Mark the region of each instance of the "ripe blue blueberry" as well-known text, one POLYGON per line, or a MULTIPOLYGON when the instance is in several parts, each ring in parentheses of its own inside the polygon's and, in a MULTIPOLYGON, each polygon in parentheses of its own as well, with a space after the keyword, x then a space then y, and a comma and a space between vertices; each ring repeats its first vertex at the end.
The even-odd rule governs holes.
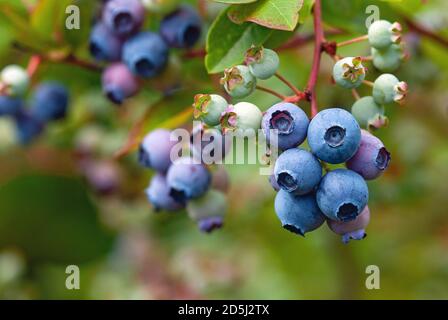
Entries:
POLYGON ((354 171, 343 169, 338 169, 328 172, 323 178, 317 192, 317 203, 324 214, 330 219, 341 221, 348 221, 353 220, 360 214, 367 204, 368 200, 368 188, 366 183, 362 177, 354 171))
POLYGON ((194 107, 194 118, 202 120, 205 123, 210 126, 214 126, 219 125, 221 116, 223 112, 227 109, 228 105, 227 101, 219 95, 213 94, 197 94, 194 98, 193 109, 194 107))
POLYGON ((334 164, 343 163, 354 155, 360 145, 361 133, 360 128, 355 118, 350 113, 343 109, 337 108, 331 108, 319 112, 312 120, 308 128, 308 143, 313 154, 323 161, 334 164))
POLYGON ((263 115, 259 108, 255 105, 251 103, 245 102, 241 102, 231 106, 229 106, 222 116, 220 121, 223 132, 232 131, 238 129, 244 131, 249 130, 253 130, 255 134, 260 127, 263 115))
POLYGON ((177 201, 185 204, 188 200, 200 197, 208 190, 211 183, 211 175, 208 169, 204 165, 195 163, 193 159, 184 157, 178 159, 172 164, 167 173, 167 181, 170 188, 170 195, 177 201))
POLYGON ((228 202, 226 196, 222 193, 218 191, 213 190, 209 190, 208 192, 199 198, 190 200, 187 205, 187 211, 190 218, 197 223, 200 230, 208 233, 213 231, 222 227, 223 223, 223 219, 225 214, 227 210, 227 204, 228 202))
POLYGON ((342 236, 342 242, 346 244, 351 240, 362 240, 368 235, 365 233, 365 229, 368 225, 370 221, 370 211, 367 205, 360 215, 356 219, 346 222, 338 221, 327 219, 327 224, 330 229, 335 233, 342 236))
POLYGON ((121 59, 122 48, 123 42, 120 38, 111 32, 105 25, 101 23, 97 23, 93 28, 90 35, 89 45, 89 49, 91 54, 96 60, 103 61, 117 61, 121 59))
POLYGON ((269 177, 269 182, 274 190, 274 191, 278 192, 281 188, 277 182, 276 177, 275 179, 275 174, 271 174, 269 177))
POLYGON ((131 72, 125 64, 121 63, 114 63, 107 67, 104 71, 102 77, 102 86, 104 94, 108 97, 109 100, 116 104, 122 104, 125 99, 131 97, 137 93, 139 89, 139 85, 138 80, 131 72))
POLYGON ((160 25, 160 33, 163 38, 170 47, 179 48, 188 48, 193 47, 200 38, 202 22, 200 17, 196 11, 192 7, 186 6, 182 6, 162 19, 160 25))
POLYGON ((375 101, 379 104, 387 104, 392 102, 403 103, 404 100, 407 94, 407 86, 406 82, 400 81, 399 82, 398 78, 391 74, 383 74, 375 80, 373 87, 372 95, 375 101))
POLYGON ((123 49, 123 60, 134 74, 146 78, 154 77, 162 72, 168 61, 168 48, 162 38, 158 34, 150 32, 143 32, 136 35, 125 42, 123 49))
POLYGON ((151 168, 157 171, 162 173, 166 172, 172 163, 170 155, 173 147, 177 142, 170 139, 171 132, 167 130, 163 129, 157 129, 147 134, 143 140, 139 148, 139 152, 138 157, 141 165, 147 168, 151 168))
POLYGON ((16 128, 17 138, 20 144, 25 145, 30 143, 39 135, 40 135, 43 130, 43 124, 26 111, 24 110, 18 113, 14 117, 16 124, 16 128))
POLYGON ((277 71, 279 67, 280 60, 276 52, 272 50, 264 48, 260 46, 252 46, 246 53, 245 57, 245 61, 248 66, 251 73, 257 78, 265 80, 273 76, 277 71))
POLYGON ((296 147, 301 144, 306 138, 309 122, 308 118, 304 111, 294 104, 285 102, 276 104, 267 110, 264 114, 262 122, 262 128, 268 142, 271 146, 276 145, 279 149, 284 150, 296 147), (277 130, 276 133, 269 130, 277 130), (272 132, 275 136, 271 136, 272 132))
POLYGON ((346 57, 336 62, 333 68, 333 78, 337 84, 344 88, 350 89, 355 88, 360 86, 365 78, 365 74, 366 72, 365 68, 362 64, 362 59, 359 57, 346 57))
POLYGON ((181 210, 184 206, 181 202, 176 202, 174 198, 170 196, 170 189, 167 183, 165 176, 159 173, 156 173, 151 180, 149 187, 146 189, 146 193, 148 200, 154 207, 156 211, 160 210, 173 211, 181 210))
POLYGON ((0 116, 4 116, 17 114, 22 108, 23 110, 23 101, 19 98, 12 97, 8 96, 1 96, 0 94, 0 116))
POLYGON ((388 118, 384 114, 384 106, 377 104, 372 96, 365 96, 355 102, 352 107, 351 112, 354 117, 357 121, 361 127, 371 130, 378 129, 387 125, 388 123, 388 118))
POLYGON ((303 195, 313 191, 320 181, 322 176, 322 168, 318 159, 311 153, 305 150, 298 148, 287 150, 280 155, 276 161, 274 170, 275 178, 278 184, 283 190, 300 195, 303 195))
POLYGON ((365 180, 371 180, 380 176, 388 167, 390 160, 390 154, 384 146, 380 139, 366 131, 362 130, 360 147, 353 157, 346 162, 347 168, 356 172, 362 176, 365 180))
POLYGON ((401 33, 402 29, 401 25, 397 22, 391 23, 385 20, 378 20, 371 24, 368 30, 368 39, 371 46, 375 48, 380 50, 388 48, 391 45, 400 43, 401 39, 401 33))
POLYGON ((30 111, 33 117, 43 123, 64 118, 67 112, 69 100, 69 94, 66 87, 56 82, 45 82, 37 87, 34 92, 30 104, 30 111))
POLYGON ((28 88, 30 80, 27 71, 21 67, 17 65, 9 65, 3 69, 0 75, 0 83, 6 86, 6 94, 13 96, 20 96, 24 94, 28 88))
POLYGON ((373 59, 372 61, 374 66, 379 70, 383 72, 393 72, 397 70, 400 66, 404 59, 403 48, 399 45, 394 44, 383 50, 378 50, 374 48, 371 48, 371 52, 373 59))
POLYGON ((143 23, 145 15, 145 11, 143 6, 139 0, 110 0, 105 5, 103 13, 103 20, 105 24, 111 31, 120 36, 128 36, 138 31, 143 23))
POLYGON ((302 196, 292 194, 281 189, 277 194, 275 200, 275 210, 278 217, 281 222, 283 228, 287 229, 287 230, 302 236, 306 233, 314 230, 321 226, 324 222, 325 218, 318 206, 314 194, 310 194, 302 196))
POLYGON ((221 83, 224 87, 228 94, 235 98, 242 98, 246 97, 252 93, 255 89, 257 81, 253 74, 252 74, 247 66, 242 65, 238 65, 225 70, 223 78, 221 79, 221 83))

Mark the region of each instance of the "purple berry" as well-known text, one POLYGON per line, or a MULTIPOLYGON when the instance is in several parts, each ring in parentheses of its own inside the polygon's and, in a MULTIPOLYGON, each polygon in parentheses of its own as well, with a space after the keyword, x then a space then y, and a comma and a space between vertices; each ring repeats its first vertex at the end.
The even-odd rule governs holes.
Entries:
POLYGON ((146 135, 141 144, 139 150, 139 161, 142 166, 153 169, 159 172, 164 173, 167 171, 171 164, 171 151, 173 147, 177 142, 170 139, 171 132, 167 130, 161 129, 156 129, 146 135))
POLYGON ((167 173, 167 179, 170 190, 170 195, 178 202, 184 203, 188 200, 202 196, 208 189, 211 183, 211 175, 208 169, 201 164, 196 164, 193 159, 184 157, 178 159, 172 164, 167 173))
POLYGON ((289 231, 304 236, 307 232, 315 230, 323 224, 325 220, 325 217, 320 210, 316 202, 315 195, 311 194, 300 196, 292 194, 283 190, 279 190, 275 199, 275 210, 277 215, 280 220, 283 227, 289 231))
POLYGON ((117 61, 121 59, 121 54, 123 41, 119 37, 114 34, 102 23, 97 23, 93 28, 90 35, 89 49, 92 56, 96 59, 100 61, 117 61))
POLYGON ((226 196, 222 193, 214 190, 210 190, 199 198, 190 200, 187 205, 187 210, 189 217, 197 223, 199 228, 201 231, 209 233, 216 229, 222 228, 224 215, 226 214, 228 203, 226 196))
POLYGON ((160 25, 160 33, 168 45, 168 46, 176 48, 191 48, 199 40, 201 33, 201 28, 202 22, 200 17, 196 11, 190 6, 183 6, 166 16, 162 21, 160 25))
POLYGON ((275 178, 280 188, 288 192, 294 193, 299 195, 303 195, 313 191, 320 181, 322 176, 322 168, 320 162, 314 155, 307 151, 299 148, 287 150, 280 155, 276 161, 274 170, 275 178))
POLYGON ((110 0, 105 5, 103 13, 103 20, 105 24, 111 31, 120 36, 128 36, 138 31, 144 22, 145 10, 143 6, 139 0, 110 0))
POLYGON ((371 180, 380 176, 388 167, 390 160, 390 154, 384 146, 381 140, 364 130, 361 131, 361 143, 359 148, 355 155, 350 159, 346 163, 348 169, 355 171, 367 180, 371 180))
POLYGON ((170 194, 170 189, 167 183, 165 176, 159 173, 152 177, 152 179, 149 186, 146 190, 146 194, 150 203, 153 205, 156 210, 176 211, 181 209, 185 206, 182 203, 176 202, 174 198, 170 194))
POLYGON ((370 211, 367 205, 360 215, 356 219, 346 222, 337 221, 329 219, 327 221, 329 228, 335 233, 342 236, 342 241, 347 244, 351 239, 356 240, 361 240, 366 237, 365 229, 370 221, 370 211))
POLYGON ((271 137, 271 133, 270 130, 277 130, 276 139, 277 137, 277 145, 279 149, 284 150, 296 147, 302 143, 306 138, 309 122, 308 118, 304 111, 297 106, 291 103, 281 102, 273 106, 266 111, 263 117, 262 123, 262 127, 267 140, 270 145, 274 145, 275 137, 271 137))
POLYGON ((116 104, 122 104, 125 99, 131 97, 137 93, 139 89, 139 85, 138 81, 125 64, 121 63, 112 64, 103 72, 102 79, 103 92, 109 99, 111 101, 116 104))

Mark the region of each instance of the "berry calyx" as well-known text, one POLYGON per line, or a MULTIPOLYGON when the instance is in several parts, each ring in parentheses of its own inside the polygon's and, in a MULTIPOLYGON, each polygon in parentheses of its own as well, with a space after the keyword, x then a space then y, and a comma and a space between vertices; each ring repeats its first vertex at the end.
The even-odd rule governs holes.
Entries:
POLYGON ((387 104, 393 102, 397 103, 402 104, 406 98, 408 87, 407 82, 399 81, 398 78, 391 74, 383 74, 375 80, 373 87, 372 95, 375 101, 380 104, 387 104))
POLYGON ((254 130, 254 134, 260 127, 263 115, 259 108, 255 105, 251 103, 245 102, 241 102, 234 105, 230 105, 223 114, 220 121, 223 133, 230 131, 234 131, 238 129, 245 131, 246 130, 254 130))
POLYGON ((397 22, 391 23, 385 20, 378 20, 371 24, 368 31, 368 37, 370 45, 375 48, 381 50, 386 48, 393 44, 399 44, 403 38, 401 34, 402 30, 401 24, 397 22))
POLYGON ((341 86, 345 88, 350 89, 360 86, 365 78, 365 74, 366 72, 365 68, 362 64, 362 57, 346 57, 336 62, 333 68, 333 77, 336 83, 341 86))
POLYGON ((223 78, 221 80, 221 84, 223 84, 225 89, 232 97, 237 98, 243 98, 251 94, 255 89, 257 83, 256 79, 247 66, 241 65, 225 69, 223 78))
POLYGON ((248 66, 251 73, 257 78, 265 80, 273 76, 277 71, 279 67, 280 61, 277 53, 273 50, 264 48, 261 46, 252 46, 246 53, 245 57, 245 61, 248 66))
POLYGON ((214 94, 197 94, 194 98, 193 108, 194 114, 193 114, 195 119, 200 119, 205 123, 210 126, 217 126, 220 122, 221 114, 227 109, 228 105, 227 101, 222 97, 218 95, 214 94))

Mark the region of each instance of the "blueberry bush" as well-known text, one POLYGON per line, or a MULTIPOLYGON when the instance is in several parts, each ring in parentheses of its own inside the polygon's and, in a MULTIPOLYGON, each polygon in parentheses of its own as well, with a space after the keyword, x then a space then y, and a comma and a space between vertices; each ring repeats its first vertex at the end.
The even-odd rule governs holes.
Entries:
POLYGON ((283 298, 448 298, 446 254, 448 225, 446 189, 448 154, 447 132, 448 36, 448 7, 446 1, 212 0, 0 0, 0 298, 58 299, 283 298), (365 285, 366 268, 373 264, 381 269, 381 290, 368 290, 365 285), (65 286, 68 265, 80 267, 81 289, 69 291, 65 286), (254 149, 259 153, 258 161, 250 160, 254 149))

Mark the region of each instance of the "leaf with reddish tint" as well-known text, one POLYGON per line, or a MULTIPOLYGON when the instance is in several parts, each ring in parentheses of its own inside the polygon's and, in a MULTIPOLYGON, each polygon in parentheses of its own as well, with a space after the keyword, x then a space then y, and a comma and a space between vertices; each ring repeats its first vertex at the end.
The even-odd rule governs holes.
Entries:
POLYGON ((242 5, 233 5, 230 9, 228 13, 229 18, 234 22, 238 24, 249 21, 273 29, 290 31, 294 30, 299 20, 299 12, 303 4, 303 0, 259 0, 258 2, 242 5))

